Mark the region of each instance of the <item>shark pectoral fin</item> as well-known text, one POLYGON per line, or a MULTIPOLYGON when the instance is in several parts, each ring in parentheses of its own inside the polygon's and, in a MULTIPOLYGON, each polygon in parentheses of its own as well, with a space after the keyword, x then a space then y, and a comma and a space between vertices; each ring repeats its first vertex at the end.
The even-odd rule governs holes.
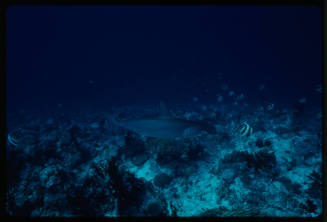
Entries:
POLYGON ((160 101, 159 110, 159 118, 164 119, 169 119, 173 118, 165 103, 162 101, 160 101))

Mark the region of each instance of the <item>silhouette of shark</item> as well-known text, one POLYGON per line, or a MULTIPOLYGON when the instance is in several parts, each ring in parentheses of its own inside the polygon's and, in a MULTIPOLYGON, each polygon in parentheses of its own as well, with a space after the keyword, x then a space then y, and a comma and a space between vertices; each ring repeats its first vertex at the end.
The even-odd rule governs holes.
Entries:
POLYGON ((111 118, 115 125, 119 126, 126 129, 130 130, 144 136, 151 137, 167 139, 173 139, 179 137, 190 137, 195 136, 201 132, 201 131, 205 131, 210 134, 215 134, 216 132, 214 127, 204 122, 186 120, 173 117, 167 108, 164 102, 160 101, 159 111, 160 109, 159 115, 148 117, 136 119, 116 121, 115 118, 111 118), (186 133, 188 129, 193 133, 186 133))

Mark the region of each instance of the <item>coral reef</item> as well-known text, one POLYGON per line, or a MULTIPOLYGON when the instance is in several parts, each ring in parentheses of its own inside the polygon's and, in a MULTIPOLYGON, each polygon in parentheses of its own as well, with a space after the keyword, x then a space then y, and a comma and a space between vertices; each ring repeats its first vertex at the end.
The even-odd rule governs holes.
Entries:
MULTIPOLYGON (((319 119, 311 119, 302 108, 303 103, 298 104, 295 109, 288 111, 278 109, 277 105, 268 104, 264 107, 242 112, 229 106, 202 105, 199 99, 193 107, 181 106, 172 111, 173 115, 181 119, 200 120, 215 126, 217 133, 211 134, 187 131, 188 136, 174 139, 162 139, 142 136, 134 132, 119 127, 112 123, 108 117, 114 115, 121 119, 126 119, 155 113, 156 107, 114 107, 106 113, 80 113, 47 117, 42 118, 26 112, 11 114, 8 128, 6 154, 6 212, 11 215, 28 216, 96 216, 100 217, 135 216, 206 216, 210 217, 239 216, 317 216, 322 212, 321 191, 322 184, 321 151, 321 124, 319 119), (304 119, 311 124, 305 125, 300 123, 304 119), (234 131, 241 126, 239 133, 234 131)), ((239 102, 244 101, 243 97, 237 96, 239 102)))

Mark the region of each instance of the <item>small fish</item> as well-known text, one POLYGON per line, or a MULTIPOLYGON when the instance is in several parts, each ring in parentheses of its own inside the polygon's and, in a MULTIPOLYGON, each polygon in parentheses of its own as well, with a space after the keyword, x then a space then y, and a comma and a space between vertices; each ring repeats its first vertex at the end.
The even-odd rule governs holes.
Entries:
POLYGON ((272 103, 270 104, 268 104, 266 108, 267 111, 270 111, 274 109, 274 104, 272 103))
POLYGON ((236 96, 236 100, 240 100, 244 99, 245 95, 244 97, 244 94, 240 94, 237 98, 236 96))
POLYGON ((198 98, 197 97, 193 97, 193 102, 197 102, 198 100, 198 98))
POLYGON ((17 145, 18 147, 18 141, 12 137, 11 138, 10 134, 8 134, 7 139, 8 143, 16 147, 17 145))
POLYGON ((306 103, 306 98, 304 97, 298 100, 298 102, 302 104, 306 103))
POLYGON ((317 85, 315 91, 319 93, 322 93, 322 86, 321 85, 317 85))
POLYGON ((221 95, 219 95, 217 99, 217 100, 220 104, 223 100, 223 96, 221 95))
POLYGON ((260 84, 258 87, 260 91, 263 91, 265 87, 265 85, 264 84, 260 84))
POLYGON ((97 122, 95 122, 91 124, 90 127, 93 128, 99 128, 100 126, 101 125, 97 122))
POLYGON ((54 124, 54 120, 52 119, 48 119, 46 122, 47 125, 51 125, 54 124))
POLYGON ((264 112, 262 111, 264 111, 264 107, 263 106, 259 106, 258 111, 264 112))
POLYGON ((252 135, 253 131, 253 128, 249 126, 250 125, 246 122, 243 122, 239 128, 238 127, 238 132, 243 136, 247 136, 247 137, 251 135, 252 135))
POLYGON ((316 117, 317 119, 321 119, 322 118, 322 114, 323 113, 320 112, 316 113, 316 117))
POLYGON ((224 84, 221 85, 221 89, 224 91, 227 91, 228 89, 228 85, 224 83, 224 84))
POLYGON ((201 107, 202 111, 206 111, 207 110, 207 106, 206 105, 202 105, 201 107))
POLYGON ((229 94, 229 96, 233 96, 235 94, 234 91, 230 91, 229 94))

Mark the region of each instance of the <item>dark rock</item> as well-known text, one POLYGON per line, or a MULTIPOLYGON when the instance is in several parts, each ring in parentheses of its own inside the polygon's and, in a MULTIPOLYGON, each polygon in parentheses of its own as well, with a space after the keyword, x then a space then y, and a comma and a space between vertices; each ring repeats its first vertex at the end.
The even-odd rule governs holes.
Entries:
POLYGON ((286 187, 286 189, 290 192, 292 192, 296 194, 300 194, 301 192, 301 185, 297 183, 292 182, 290 179, 284 176, 281 177, 277 179, 286 187))
POLYGON ((276 158, 274 153, 269 153, 266 151, 260 150, 262 151, 260 151, 254 154, 253 161, 249 162, 248 161, 248 166, 256 168, 255 169, 255 171, 259 171, 257 170, 263 171, 270 174, 271 176, 275 175, 274 171, 272 170, 277 169, 276 166, 277 163, 276 158))
POLYGON ((322 176, 322 172, 320 168, 320 172, 314 171, 310 174, 310 178, 312 181, 309 186, 308 190, 307 191, 310 196, 317 199, 322 198, 322 181, 323 183, 322 176))
POLYGON ((168 174, 162 173, 158 175, 154 178, 154 184, 159 187, 161 188, 165 187, 170 184, 170 183, 172 180, 172 179, 168 174))
POLYGON ((201 213, 200 216, 205 217, 221 217, 221 216, 225 214, 223 213, 228 211, 228 209, 223 206, 219 206, 219 207, 211 209, 209 209, 201 213))
POLYGON ((305 107, 305 103, 302 103, 298 101, 294 104, 295 111, 294 113, 295 117, 299 117, 304 113, 305 107))
POLYGON ((126 136, 125 137, 125 144, 128 145, 133 145, 137 141, 135 137, 133 137, 132 133, 129 131, 128 131, 126 136))
POLYGON ((127 134, 125 137, 125 144, 119 151, 119 155, 123 155, 128 158, 131 158, 138 155, 143 154, 146 152, 146 148, 144 142, 138 138, 133 135, 129 130, 127 134))
POLYGON ((153 203, 149 204, 149 205, 146 210, 146 214, 149 216, 162 216, 166 215, 164 213, 164 209, 162 209, 161 205, 158 203, 153 203))
POLYGON ((291 131, 292 130, 287 127, 277 127, 275 130, 276 133, 280 135, 284 135, 290 133, 291 131))
POLYGON ((261 193, 257 192, 250 192, 247 197, 247 201, 246 201, 248 204, 258 206, 262 200, 263 199, 263 195, 261 193))
POLYGON ((199 144, 195 144, 197 145, 191 145, 188 150, 187 153, 187 159, 192 160, 197 160, 202 157, 204 156, 204 147, 199 144))
POLYGON ((60 139, 62 145, 65 146, 69 145, 71 142, 71 134, 66 131, 64 131, 61 136, 60 139))
POLYGON ((305 204, 302 204, 301 202, 300 207, 304 209, 308 212, 310 213, 314 213, 317 209, 317 207, 312 200, 308 199, 307 199, 305 204))
POLYGON ((260 148, 266 147, 270 147, 272 146, 272 142, 269 140, 257 139, 256 144, 257 147, 260 148))
POLYGON ((231 139, 230 135, 228 133, 224 132, 220 132, 219 135, 220 138, 219 139, 220 143, 229 142, 231 139))
POLYGON ((119 113, 117 116, 119 120, 124 120, 128 118, 128 114, 126 113, 119 113))
POLYGON ((138 211, 143 201, 143 198, 147 189, 147 184, 142 179, 137 179, 134 175, 119 169, 116 161, 117 160, 113 159, 108 162, 108 172, 110 176, 110 184, 112 187, 112 192, 114 197, 117 198, 118 203, 118 211, 119 215, 124 216, 131 216, 136 214, 135 210, 138 211))
POLYGON ((240 180, 241 180, 245 187, 249 187, 250 186, 254 183, 254 179, 252 178, 247 174, 243 174, 240 176, 240 180))
POLYGON ((226 155, 222 161, 225 164, 233 164, 242 162, 246 163, 246 165, 249 169, 253 168, 255 172, 260 172, 269 173, 269 175, 273 177, 277 175, 277 169, 276 164, 277 162, 274 153, 269 153, 269 152, 265 150, 261 150, 261 151, 254 153, 250 153, 246 151, 235 151, 230 154, 226 155))
POLYGON ((82 133, 82 131, 80 127, 78 125, 74 124, 70 129, 69 131, 71 135, 72 138, 80 137, 82 133))
POLYGON ((224 181, 228 184, 232 183, 234 181, 235 175, 234 170, 232 169, 225 169, 222 173, 222 175, 221 176, 224 181))
POLYGON ((140 154, 142 155, 138 155, 134 157, 132 161, 134 165, 135 164, 136 166, 140 166, 144 164, 149 158, 146 154, 140 154))
POLYGON ((181 163, 182 161, 183 163, 182 157, 185 152, 186 155, 187 149, 188 151, 187 147, 182 144, 176 143, 174 143, 170 141, 163 140, 159 140, 157 141, 153 141, 153 144, 148 144, 148 147, 154 147, 153 153, 157 153, 156 162, 161 166, 165 166, 169 167, 172 166, 172 163, 177 162, 181 163))
POLYGON ((246 151, 235 151, 231 153, 226 155, 222 161, 225 163, 229 163, 242 162, 251 162, 253 158, 253 155, 246 151))
POLYGON ((195 170, 196 165, 194 164, 184 165, 183 163, 182 165, 177 162, 176 163, 173 168, 172 166, 173 171, 173 175, 176 179, 176 177, 181 177, 188 178, 192 173, 196 172, 196 168, 195 170))
POLYGON ((258 148, 262 148, 264 145, 263 140, 261 139, 257 139, 256 144, 256 145, 258 148))
POLYGON ((264 146, 269 147, 271 147, 272 143, 270 140, 265 140, 264 142, 264 146))

